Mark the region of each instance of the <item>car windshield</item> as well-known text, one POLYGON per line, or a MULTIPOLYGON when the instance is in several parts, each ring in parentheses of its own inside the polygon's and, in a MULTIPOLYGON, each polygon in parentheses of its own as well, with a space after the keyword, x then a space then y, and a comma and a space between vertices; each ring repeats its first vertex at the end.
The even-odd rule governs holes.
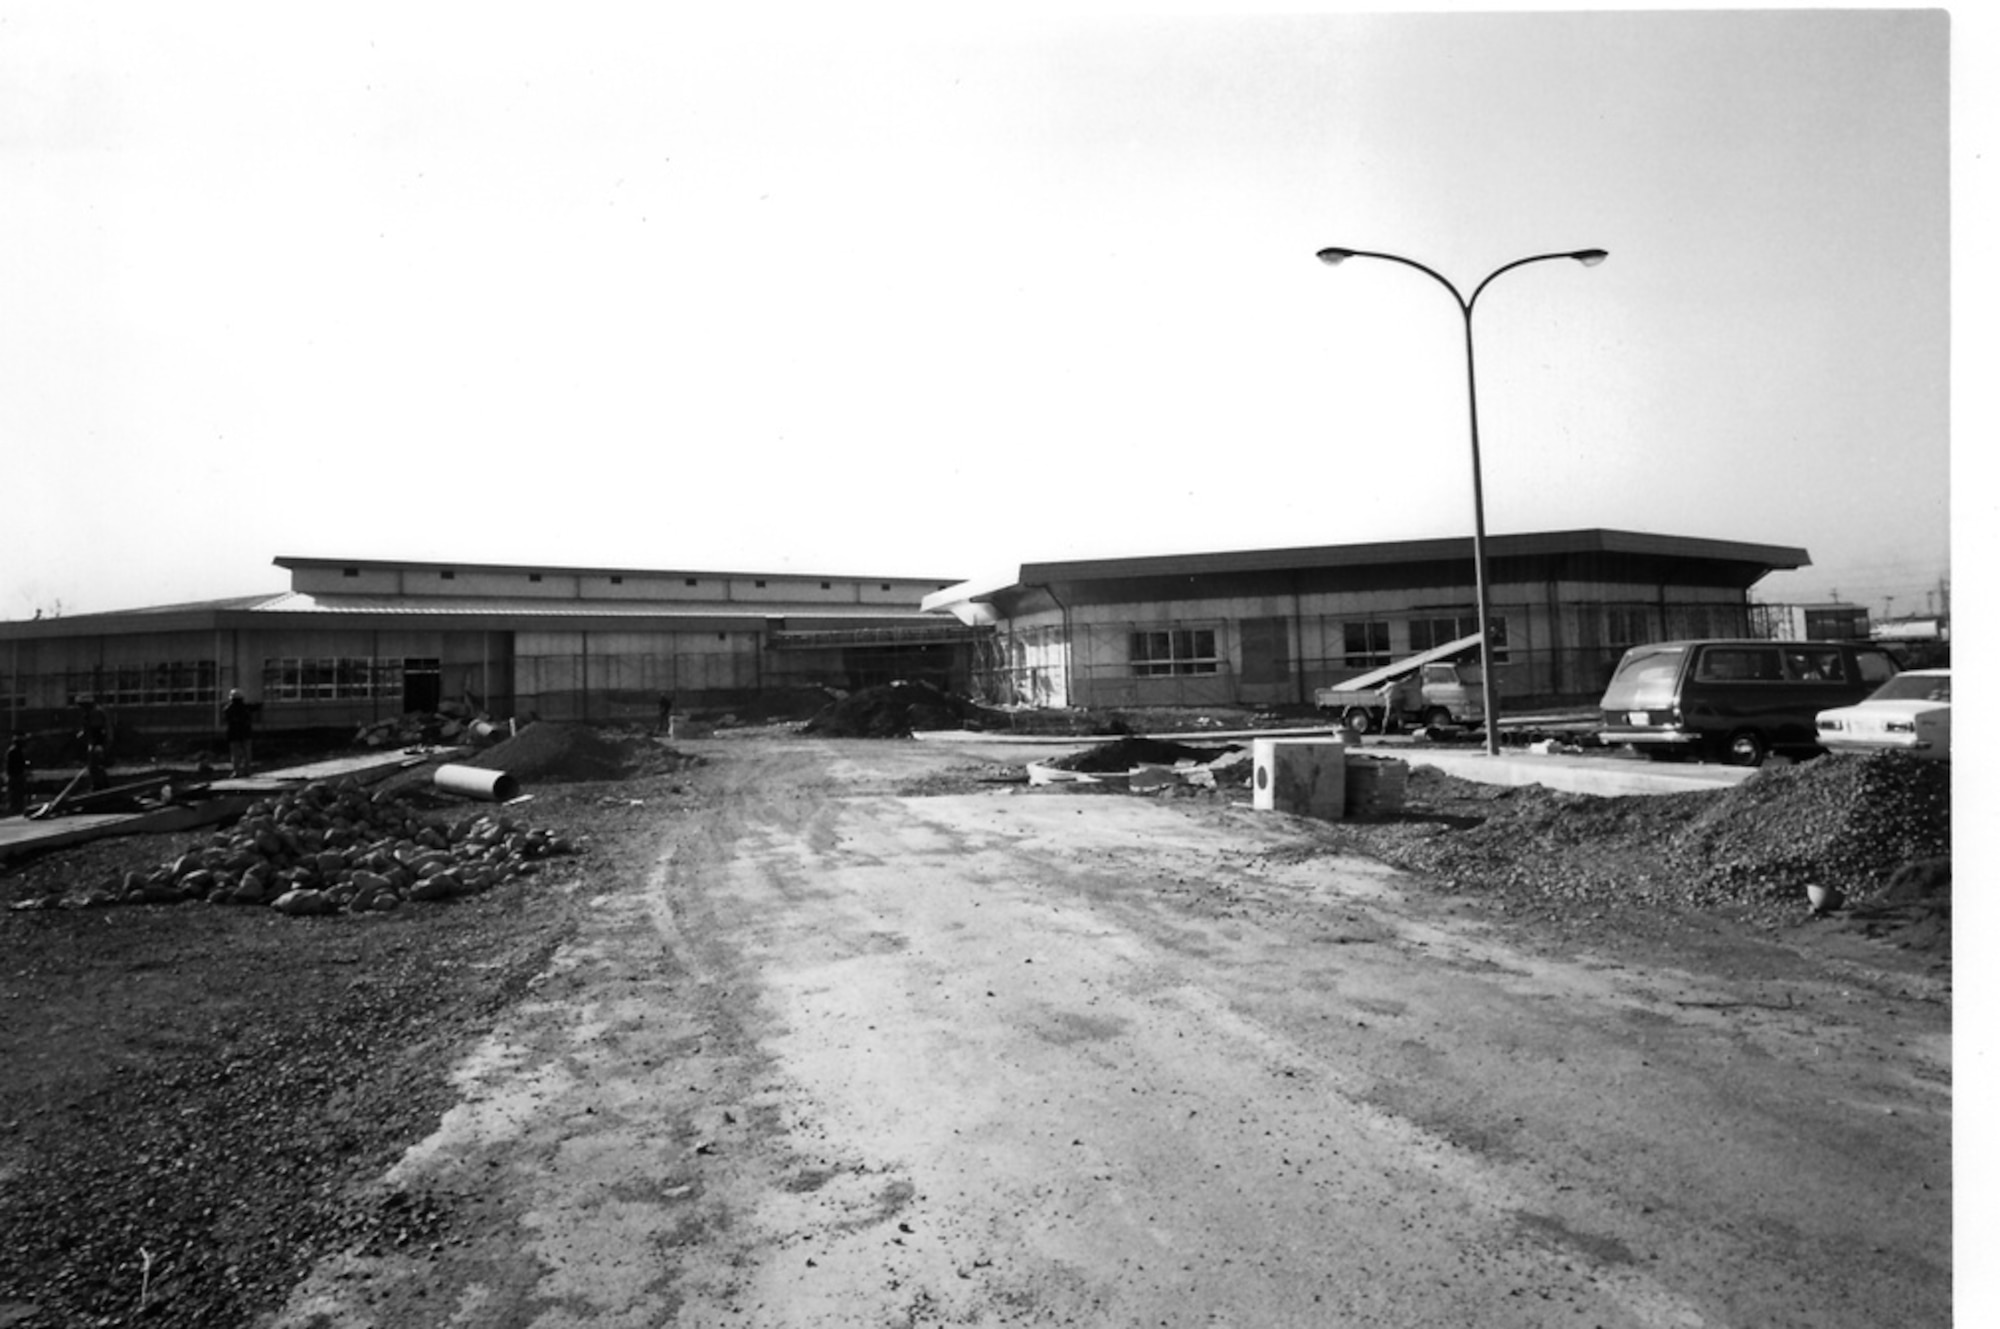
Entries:
POLYGON ((1911 700, 1950 703, 1951 698, 1950 679, 1948 675, 1916 673, 1903 673, 1892 678, 1870 695, 1869 700, 1911 700))

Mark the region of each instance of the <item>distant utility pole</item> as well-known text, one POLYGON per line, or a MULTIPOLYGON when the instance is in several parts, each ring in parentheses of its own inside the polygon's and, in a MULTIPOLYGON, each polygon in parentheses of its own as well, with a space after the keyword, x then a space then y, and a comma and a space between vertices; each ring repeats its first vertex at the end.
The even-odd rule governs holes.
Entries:
POLYGON ((1887 620, 1891 617, 1893 603, 1895 596, 1884 596, 1884 602, 1885 608, 1884 615, 1884 619, 1887 620))

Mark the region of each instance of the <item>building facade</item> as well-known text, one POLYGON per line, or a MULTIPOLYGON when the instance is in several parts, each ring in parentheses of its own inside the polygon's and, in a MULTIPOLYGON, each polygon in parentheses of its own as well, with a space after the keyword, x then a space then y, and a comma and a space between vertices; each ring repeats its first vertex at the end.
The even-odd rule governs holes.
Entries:
POLYGON ((58 726, 85 702, 129 727, 169 733, 211 730, 231 687, 258 705, 260 726, 284 729, 355 725, 459 703, 493 715, 598 720, 652 717, 663 693, 682 707, 731 706, 779 688, 854 688, 898 678, 922 679, 963 692, 968 686, 976 631, 920 613, 917 603, 946 580, 392 562, 280 557, 292 586, 280 594, 149 609, 0 623, 0 706, 16 729, 58 726))
MULTIPOLYGON (((996 704, 1111 708, 1156 705, 1310 705, 1313 691, 1478 631, 1472 540, 1466 538, 1022 565, 1016 577, 948 586, 925 597, 924 609, 992 629, 972 673, 976 696, 996 704)), ((1769 572, 1810 565, 1803 549, 1605 530, 1494 536, 1486 541, 1496 688, 1508 710, 1594 704, 1615 661, 1630 644, 1681 637, 1748 635, 1750 587, 1769 572)))
MULTIPOLYGON (((595 721, 650 719, 664 693, 682 710, 748 705, 774 692, 920 680, 995 704, 1111 708, 1156 705, 1310 706, 1313 691, 1477 631, 1471 540, 1452 539, 1030 564, 993 582, 692 571, 545 567, 279 557, 292 585, 277 595, 0 624, 0 710, 16 729, 72 728, 86 702, 119 726, 151 732, 213 732, 231 687, 253 700, 266 730, 358 726, 455 703, 492 715, 595 721)), ((1804 549, 1603 530, 1493 536, 1487 542, 1496 685, 1505 710, 1593 704, 1620 653, 1645 640, 1756 634, 1748 592, 1767 572, 1809 565, 1804 549)))

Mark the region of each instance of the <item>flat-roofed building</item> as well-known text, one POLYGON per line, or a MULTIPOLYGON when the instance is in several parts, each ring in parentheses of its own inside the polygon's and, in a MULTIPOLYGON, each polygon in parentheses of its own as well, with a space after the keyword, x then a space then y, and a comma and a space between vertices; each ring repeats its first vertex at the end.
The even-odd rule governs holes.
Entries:
POLYGON ((732 705, 781 688, 855 688, 896 679, 921 679, 961 692, 968 686, 975 630, 919 612, 920 599, 950 579, 508 565, 280 557, 291 588, 276 594, 151 608, 0 623, 0 710, 18 727, 43 728, 86 702, 135 726, 163 732, 210 729, 231 687, 258 704, 260 727, 298 729, 365 723, 461 701, 494 715, 597 720, 653 717, 662 693, 682 707, 732 705))
MULTIPOLYGON (((1477 632, 1473 542, 1460 538, 1022 564, 1014 575, 954 585, 925 596, 924 609, 994 629, 973 672, 976 692, 997 703, 1105 708, 1153 705, 1310 705, 1313 691, 1477 632)), ((1594 704, 1617 657, 1632 644, 1679 637, 1740 636, 1749 633, 1749 591, 1766 573, 1810 565, 1803 548, 1591 529, 1489 536, 1486 543, 1496 686, 1504 708, 1594 704)))

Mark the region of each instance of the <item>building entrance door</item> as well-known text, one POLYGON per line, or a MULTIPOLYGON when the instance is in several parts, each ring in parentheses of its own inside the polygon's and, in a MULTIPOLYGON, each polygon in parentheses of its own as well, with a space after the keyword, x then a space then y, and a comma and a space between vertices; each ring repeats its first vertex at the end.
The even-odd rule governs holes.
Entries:
POLYGON ((403 678, 403 708, 405 713, 428 713, 437 711, 441 698, 441 674, 438 660, 406 660, 403 678))

